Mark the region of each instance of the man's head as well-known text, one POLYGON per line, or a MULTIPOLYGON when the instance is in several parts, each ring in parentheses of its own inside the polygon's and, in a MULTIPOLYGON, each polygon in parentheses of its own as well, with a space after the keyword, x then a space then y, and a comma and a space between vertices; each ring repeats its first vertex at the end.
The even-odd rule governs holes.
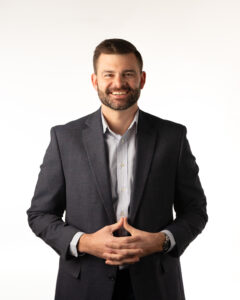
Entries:
POLYGON ((129 42, 121 39, 109 39, 103 41, 96 47, 93 58, 94 72, 92 75, 92 82, 94 87, 97 91, 100 99, 103 104, 115 110, 124 110, 130 107, 136 103, 140 95, 140 91, 144 86, 146 74, 142 70, 143 63, 141 55, 136 48, 136 47, 129 42))

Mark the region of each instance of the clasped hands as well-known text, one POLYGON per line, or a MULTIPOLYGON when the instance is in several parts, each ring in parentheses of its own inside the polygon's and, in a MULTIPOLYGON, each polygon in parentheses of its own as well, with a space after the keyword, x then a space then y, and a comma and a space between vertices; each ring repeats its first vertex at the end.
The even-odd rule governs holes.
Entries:
POLYGON ((117 223, 110 225, 106 226, 99 230, 94 233, 88 234, 83 234, 78 244, 78 251, 87 253, 103 259, 105 259, 105 263, 109 265, 118 265, 131 264, 135 263, 139 261, 141 257, 157 252, 161 251, 163 243, 165 239, 165 234, 161 232, 153 233, 148 232, 137 229, 128 224, 126 217, 120 219, 117 223), (123 228, 130 233, 130 236, 116 237, 112 233, 122 228, 123 228))

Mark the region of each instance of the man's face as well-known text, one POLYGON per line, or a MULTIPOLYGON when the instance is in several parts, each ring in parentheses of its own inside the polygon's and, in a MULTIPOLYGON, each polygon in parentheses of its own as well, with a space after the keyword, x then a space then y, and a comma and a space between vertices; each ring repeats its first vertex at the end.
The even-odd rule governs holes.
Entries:
POLYGON ((97 74, 92 74, 92 82, 94 87, 97 91, 100 99, 103 104, 115 110, 123 110, 127 109, 137 102, 140 95, 140 90, 144 87, 146 75, 145 72, 141 72, 136 58, 132 52, 128 54, 101 54, 97 62, 97 74))

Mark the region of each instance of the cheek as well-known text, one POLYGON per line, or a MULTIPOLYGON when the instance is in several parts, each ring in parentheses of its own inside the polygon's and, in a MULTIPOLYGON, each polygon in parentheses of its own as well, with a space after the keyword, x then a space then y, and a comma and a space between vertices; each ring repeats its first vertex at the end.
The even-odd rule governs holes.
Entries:
POLYGON ((141 81, 139 80, 136 81, 136 80, 129 82, 129 85, 134 89, 142 88, 141 87, 141 81))
POLYGON ((105 89, 105 85, 102 81, 98 81, 97 84, 97 88, 100 90, 104 90, 105 89))
POLYGON ((105 79, 102 79, 98 80, 98 83, 99 87, 103 88, 103 89, 107 87, 110 83, 110 80, 105 79))
POLYGON ((105 92, 108 86, 107 84, 99 84, 98 87, 101 91, 105 92))

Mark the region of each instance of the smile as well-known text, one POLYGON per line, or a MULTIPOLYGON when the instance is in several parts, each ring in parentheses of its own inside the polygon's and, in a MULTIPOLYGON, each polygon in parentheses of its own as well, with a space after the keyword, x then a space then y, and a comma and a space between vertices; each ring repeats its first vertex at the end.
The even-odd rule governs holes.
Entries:
POLYGON ((113 92, 110 94, 115 95, 126 95, 128 93, 126 92, 113 92))

